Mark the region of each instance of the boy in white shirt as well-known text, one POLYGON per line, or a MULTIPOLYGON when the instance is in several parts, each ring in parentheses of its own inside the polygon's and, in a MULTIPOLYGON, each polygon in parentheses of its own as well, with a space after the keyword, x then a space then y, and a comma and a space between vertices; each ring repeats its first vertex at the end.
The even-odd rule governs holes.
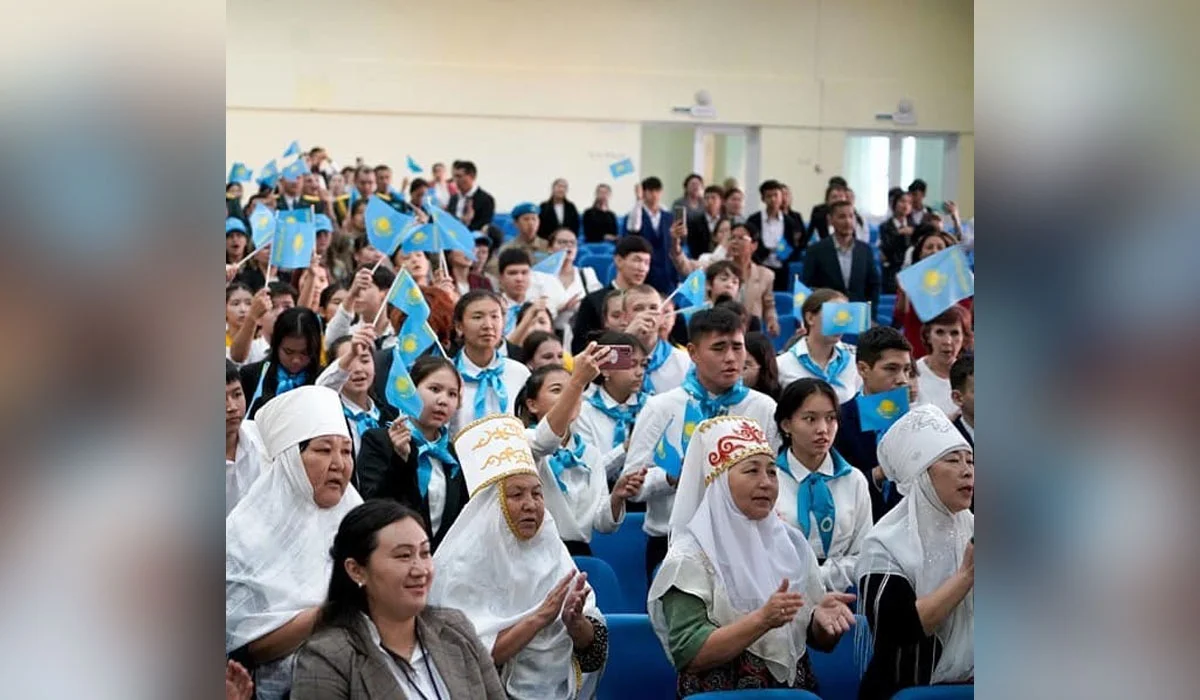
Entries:
POLYGON ((673 346, 661 337, 661 328, 663 324, 662 298, 656 289, 646 283, 626 289, 624 296, 624 311, 626 319, 626 332, 638 338, 647 351, 647 362, 642 389, 649 394, 657 394, 680 386, 691 365, 688 353, 673 346))
POLYGON ((378 313, 379 319, 375 326, 377 337, 383 339, 381 347, 386 348, 395 344, 395 335, 387 316, 387 312, 379 313, 380 308, 385 304, 387 295, 395 279, 395 274, 388 266, 380 264, 373 272, 366 265, 358 270, 343 302, 330 320, 325 332, 324 342, 327 351, 335 340, 353 333, 359 326, 371 324, 378 313))

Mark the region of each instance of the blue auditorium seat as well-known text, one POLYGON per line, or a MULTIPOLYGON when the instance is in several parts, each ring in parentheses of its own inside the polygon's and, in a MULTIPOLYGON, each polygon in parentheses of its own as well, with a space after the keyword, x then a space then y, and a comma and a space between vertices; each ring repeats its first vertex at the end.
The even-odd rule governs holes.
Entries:
MULTIPOLYGON (((863 639, 863 653, 869 654, 872 647, 870 632, 866 618, 861 615, 856 615, 856 625, 848 632, 843 634, 834 650, 827 653, 808 648, 811 663, 819 685, 820 697, 824 700, 853 700, 857 698, 861 677, 855 651, 856 634, 866 635, 863 639)), ((865 669, 865 660, 861 667, 865 669)))
POLYGON ((601 700, 670 700, 676 697, 677 679, 676 672, 654 632, 648 616, 643 614, 615 614, 605 616, 608 629, 608 662, 599 685, 597 697, 601 700))
POLYGON ((785 292, 774 292, 774 296, 776 311, 779 316, 790 315, 794 315, 793 302, 793 298, 792 294, 785 292))
POLYGON ((780 326, 780 333, 778 337, 772 338, 773 345, 777 354, 782 353, 788 341, 795 332, 797 327, 797 321, 795 317, 790 315, 786 316, 781 315, 779 318, 780 326))
POLYGON ((974 684, 959 684, 957 685, 942 685, 918 687, 914 687, 903 690, 893 696, 893 700, 971 700, 974 696, 974 684))
POLYGON ((578 254, 580 257, 585 256, 613 256, 615 252, 615 244, 608 242, 596 242, 592 243, 578 243, 578 254))
POLYGON ((822 697, 805 690, 795 689, 761 689, 755 690, 713 691, 688 696, 688 700, 824 700, 822 697))
POLYGON ((627 513, 624 520, 616 532, 609 534, 595 533, 591 543, 593 555, 609 564, 615 573, 621 589, 626 606, 639 612, 645 612, 648 589, 646 578, 645 552, 648 538, 643 529, 645 513, 627 513))
POLYGON ((606 614, 634 612, 626 603, 616 574, 612 567, 605 561, 596 557, 586 556, 575 556, 573 559, 577 568, 588 576, 588 583, 594 591, 597 605, 602 613, 606 614))
POLYGON ((592 268, 596 275, 599 282, 603 285, 607 285, 611 280, 616 271, 611 256, 604 256, 588 255, 577 260, 577 267, 588 267, 592 268))

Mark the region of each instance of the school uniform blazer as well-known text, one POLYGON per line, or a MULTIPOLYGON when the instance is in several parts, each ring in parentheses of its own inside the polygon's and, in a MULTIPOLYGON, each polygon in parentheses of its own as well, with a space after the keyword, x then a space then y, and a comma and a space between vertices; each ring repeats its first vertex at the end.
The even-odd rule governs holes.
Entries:
POLYGON ((870 246, 856 239, 853 244, 850 285, 845 284, 837 254, 835 239, 832 236, 812 246, 805 255, 802 280, 805 285, 812 289, 821 287, 833 289, 842 292, 853 302, 871 302, 873 315, 878 311, 880 292, 880 278, 870 246))
MULTIPOLYGON (((266 402, 275 397, 278 384, 278 380, 275 372, 269 372, 265 375, 262 374, 264 366, 269 362, 268 358, 257 362, 242 365, 239 369, 239 378, 247 403, 246 419, 253 419, 258 411, 266 402), (254 397, 261 376, 263 386, 261 394, 255 402, 254 397)), ((306 378, 305 386, 315 383, 316 375, 306 378)))
MULTIPOLYGON (((389 667, 384 652, 374 643, 363 619, 357 616, 349 627, 336 626, 319 629, 297 652, 291 695, 292 700, 325 700, 329 698, 347 698, 352 700, 401 699, 407 698, 389 667)), ((489 700, 506 700, 506 695, 488 649, 484 647, 467 617, 457 609, 426 606, 416 617, 417 629, 425 649, 452 698, 485 698, 489 700)))
POLYGON ((705 212, 689 214, 686 221, 686 238, 689 254, 692 259, 696 259, 701 255, 711 252, 713 248, 713 243, 712 239, 713 231, 709 229, 708 219, 705 212))
POLYGON ((559 222, 552 202, 548 200, 540 204, 538 236, 549 241, 553 232, 561 228, 566 228, 578 234, 580 227, 580 215, 575 205, 570 200, 564 200, 563 209, 563 220, 559 222))
MULTIPOLYGON (((805 229, 803 223, 798 214, 784 212, 782 217, 784 228, 784 237, 793 248, 793 253, 789 260, 798 260, 808 244, 809 234, 805 229)), ((752 215, 747 219, 747 223, 755 226, 760 233, 763 231, 763 224, 764 212, 760 211, 752 215)), ((764 245, 760 245, 758 255, 764 259, 773 251, 766 249, 764 245)))
MULTIPOLYGON (((420 495, 417 470, 417 445, 413 439, 408 459, 403 461, 396 453, 385 428, 368 430, 362 437, 362 443, 356 466, 358 478, 358 489, 363 498, 388 498, 404 504, 421 513, 427 523, 431 522, 428 498, 420 495)), ((432 549, 436 549, 469 499, 465 480, 460 469, 454 477, 446 476, 446 493, 438 532, 430 534, 432 549)), ((458 458, 452 441, 449 448, 452 455, 458 458)))

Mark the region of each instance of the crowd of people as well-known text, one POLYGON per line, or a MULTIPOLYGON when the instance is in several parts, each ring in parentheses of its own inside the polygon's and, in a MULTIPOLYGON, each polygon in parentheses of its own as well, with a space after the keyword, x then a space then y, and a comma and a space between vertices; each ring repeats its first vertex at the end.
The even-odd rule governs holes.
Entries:
POLYGON ((594 534, 616 532, 631 511, 644 511, 648 617, 678 675, 678 696, 739 688, 819 688, 806 650, 830 650, 864 618, 873 636, 859 697, 883 699, 908 686, 973 682, 974 322, 969 297, 924 320, 906 295, 900 272, 954 246, 974 246, 951 201, 942 216, 926 205, 923 181, 890 193, 890 215, 875 241, 844 178, 834 177, 806 223, 785 184, 769 179, 757 188, 763 208, 747 217, 745 194, 736 181, 708 185, 693 173, 668 209, 657 176, 635 184, 635 209, 622 215, 610 210, 611 185, 601 184, 582 213, 559 178, 545 201, 519 203, 501 218, 470 160, 432 166, 430 177, 396 179, 388 165, 339 167, 325 149, 313 148, 258 181, 234 167, 226 187, 226 644, 228 697, 293 698, 367 697, 552 699, 594 697, 608 660, 609 630, 592 586, 571 557, 591 555, 594 534), (381 247, 373 206, 422 224, 471 234, 438 250, 381 247), (260 227, 304 209, 312 223, 309 264, 283 270, 260 227), (849 302, 867 302, 876 318, 850 341, 824 313, 849 302), (608 244, 613 272, 576 266, 584 247, 608 244), (786 311, 776 301, 799 281, 807 291, 786 311), (893 318, 878 318, 880 294, 897 294, 893 318), (413 320, 430 336, 418 345, 413 320))

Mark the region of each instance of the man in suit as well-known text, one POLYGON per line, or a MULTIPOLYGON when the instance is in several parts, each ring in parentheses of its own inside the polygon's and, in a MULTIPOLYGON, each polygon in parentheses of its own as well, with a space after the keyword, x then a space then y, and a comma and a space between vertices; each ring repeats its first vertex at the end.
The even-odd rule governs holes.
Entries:
MULTIPOLYGON (((453 176, 458 192, 452 196, 446 208, 471 230, 475 231, 484 230, 493 220, 495 209, 495 199, 476 184, 477 169, 472 161, 455 161, 453 165, 453 176)), ((495 233, 500 235, 494 242, 497 249, 503 242, 503 236, 497 229, 495 233)))
POLYGON ((663 186, 661 180, 654 176, 650 176, 634 187, 638 203, 628 217, 626 231, 631 235, 640 235, 649 242, 653 250, 650 271, 645 281, 665 296, 671 294, 678 284, 678 274, 670 259, 672 240, 670 231, 674 220, 672 212, 661 210, 660 205, 663 186))
POLYGON ((846 180, 840 176, 834 176, 829 179, 824 202, 814 206, 810 215, 808 237, 810 241, 815 235, 820 241, 828 237, 828 220, 829 206, 832 201, 831 196, 836 190, 848 188, 846 180))
POLYGON ((974 395, 973 354, 963 354, 953 364, 950 371, 951 399, 960 409, 960 416, 954 420, 954 424, 973 449, 974 445, 974 395))
POLYGON ((873 314, 877 311, 880 293, 880 277, 871 247, 856 238, 853 206, 847 200, 830 203, 830 217, 834 230, 833 235, 809 248, 805 256, 802 279, 803 283, 810 288, 824 287, 843 292, 852 302, 870 302, 873 314))
POLYGON ((912 205, 912 209, 908 217, 910 224, 914 228, 923 222, 926 216, 934 211, 925 205, 924 201, 927 190, 927 185, 925 181, 918 178, 911 183, 908 189, 912 205))
POLYGON ((582 352, 594 333, 604 329, 603 311, 605 297, 615 289, 626 290, 644 283, 650 270, 653 250, 648 241, 642 237, 634 235, 622 237, 616 244, 614 258, 616 273, 613 281, 602 288, 587 295, 582 301, 572 324, 571 352, 576 355, 582 352))
MULTIPOLYGON (((855 354, 856 368, 862 380, 862 394, 869 396, 908 386, 910 380, 907 370, 911 360, 911 345, 899 331, 888 326, 876 326, 859 335, 855 354)), ((878 438, 876 431, 863 431, 857 401, 853 397, 839 407, 839 426, 834 441, 834 448, 848 463, 857 468, 867 477, 875 522, 901 499, 893 488, 888 488, 885 498, 884 478, 876 453, 878 438)))
POLYGON ((775 276, 774 290, 787 291, 791 286, 787 270, 787 261, 799 258, 807 245, 808 237, 801 220, 798 226, 795 219, 784 215, 782 186, 777 180, 766 180, 759 186, 760 195, 765 209, 750 216, 747 222, 753 226, 761 233, 762 243, 753 261, 770 269, 775 276), (794 250, 787 260, 781 259, 775 250, 783 239, 794 250))
POLYGON ((548 242, 552 240, 553 233, 561 228, 566 228, 578 234, 580 229, 580 220, 579 213, 575 205, 567 199, 568 183, 564 178, 557 178, 552 185, 551 198, 540 204, 538 237, 548 242))
POLYGON ((296 179, 291 179, 284 177, 280 177, 279 191, 279 195, 276 200, 276 209, 280 211, 287 210, 294 210, 302 208, 306 208, 310 205, 302 200, 302 181, 308 176, 303 176, 296 179))
POLYGON ((713 237, 717 224, 721 218, 724 192, 719 185, 709 185, 704 191, 704 207, 702 212, 689 215, 687 222, 687 240, 689 256, 694 259, 701 255, 712 251, 715 247, 713 237))

